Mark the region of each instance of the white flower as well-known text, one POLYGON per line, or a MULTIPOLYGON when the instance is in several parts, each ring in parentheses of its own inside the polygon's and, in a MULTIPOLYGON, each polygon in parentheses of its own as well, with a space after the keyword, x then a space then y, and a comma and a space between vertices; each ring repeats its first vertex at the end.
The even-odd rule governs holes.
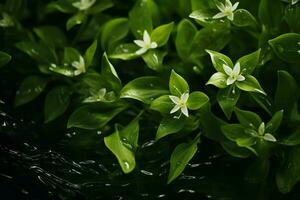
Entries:
POLYGON ((170 111, 170 114, 177 112, 180 108, 181 109, 181 113, 182 113, 186 116, 188 117, 189 116, 188 113, 187 105, 187 101, 189 97, 189 93, 183 93, 179 99, 179 97, 170 95, 169 97, 174 104, 175 104, 174 108, 170 111))
POLYGON ((272 142, 276 142, 277 141, 275 137, 271 134, 269 133, 265 133, 265 124, 266 123, 262 122, 259 127, 258 129, 258 133, 259 137, 260 137, 265 140, 268 141, 272 142))
POLYGON ((241 63, 237 62, 233 69, 228 66, 224 64, 223 63, 223 68, 225 72, 228 76, 226 83, 227 85, 231 85, 232 84, 236 81, 244 81, 245 79, 245 78, 242 74, 241 76, 240 69, 240 64, 241 63))
POLYGON ((11 17, 6 13, 2 13, 2 19, 0 21, 0 27, 9 27, 14 25, 14 23, 11 17))
POLYGON ((74 75, 77 76, 81 74, 86 72, 85 67, 85 63, 83 58, 80 54, 79 59, 79 61, 76 61, 72 62, 72 66, 75 68, 77 69, 74 71, 74 75))
POLYGON ((158 46, 156 42, 151 42, 151 39, 149 34, 145 29, 143 35, 143 40, 134 40, 134 43, 140 47, 142 47, 134 53, 138 54, 136 55, 141 55, 148 51, 149 49, 153 49, 157 47, 158 46))
POLYGON ((233 13, 237 8, 239 4, 239 2, 236 2, 233 6, 232 3, 229 1, 231 0, 226 0, 225 3, 226 4, 220 3, 216 5, 217 7, 220 11, 219 13, 214 16, 213 15, 213 19, 217 19, 221 18, 226 17, 230 20, 233 21, 234 15, 234 13, 233 13))
POLYGON ((106 90, 106 88, 101 88, 100 90, 96 91, 91 90, 90 92, 92 96, 89 97, 84 100, 83 102, 88 103, 93 102, 97 102, 105 100, 106 90))
POLYGON ((72 5, 80 10, 85 10, 91 7, 96 1, 97 0, 80 0, 80 1, 72 3, 72 5))

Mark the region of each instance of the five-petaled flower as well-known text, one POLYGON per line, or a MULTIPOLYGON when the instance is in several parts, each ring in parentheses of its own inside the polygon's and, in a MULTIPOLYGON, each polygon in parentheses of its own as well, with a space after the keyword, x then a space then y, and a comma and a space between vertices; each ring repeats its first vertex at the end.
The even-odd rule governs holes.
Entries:
POLYGON ((229 1, 231 0, 226 0, 225 3, 226 4, 220 3, 219 3, 216 5, 217 7, 220 11, 219 13, 213 16, 213 19, 217 19, 221 18, 226 17, 230 20, 233 21, 234 17, 234 13, 233 13, 237 8, 239 4, 239 2, 236 2, 233 6, 232 3, 229 1))
POLYGON ((156 42, 152 42, 149 34, 145 29, 143 35, 143 40, 134 40, 134 43, 140 47, 142 47, 134 53, 138 54, 136 55, 141 55, 145 53, 150 49, 153 49, 157 47, 158 46, 156 42))
POLYGON ((169 97, 171 100, 175 105, 171 111, 170 110, 170 114, 172 114, 176 112, 180 109, 183 114, 187 117, 189 116, 188 112, 187 103, 189 97, 189 93, 183 93, 180 97, 180 98, 176 96, 170 95, 169 97))
POLYGON ((77 70, 74 71, 74 75, 77 76, 81 74, 86 72, 85 67, 85 63, 83 58, 80 54, 79 59, 79 61, 76 61, 72 62, 72 66, 77 70))
POLYGON ((72 3, 72 5, 80 10, 85 10, 91 7, 96 1, 97 0, 80 0, 80 1, 72 3))
POLYGON ((223 67, 224 71, 228 76, 226 83, 227 85, 231 85, 232 84, 236 81, 244 81, 245 79, 245 78, 240 72, 240 64, 241 63, 237 62, 234 67, 233 69, 228 66, 225 64, 223 64, 223 67))

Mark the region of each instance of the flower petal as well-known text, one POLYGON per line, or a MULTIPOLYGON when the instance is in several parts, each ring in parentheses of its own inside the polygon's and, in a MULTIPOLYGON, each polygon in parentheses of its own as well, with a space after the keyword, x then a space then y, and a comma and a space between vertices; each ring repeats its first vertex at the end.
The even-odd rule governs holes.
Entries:
POLYGON ((237 62, 234 67, 232 71, 234 75, 239 75, 240 73, 240 64, 241 63, 237 62))
POLYGON ((146 46, 143 40, 134 40, 134 43, 140 47, 142 47, 142 48, 146 46))
POLYGON ((187 106, 183 106, 182 108, 181 106, 181 112, 187 117, 189 117, 187 106))
POLYGON ((239 2, 236 2, 232 7, 232 11, 236 10, 239 4, 239 2))
POLYGON ((263 137, 264 140, 272 142, 276 142, 277 141, 275 137, 271 134, 270 133, 266 133, 263 137))
POLYGON ((189 93, 185 93, 181 95, 181 100, 186 103, 189 97, 189 93))
POLYGON ((223 65, 223 69, 225 73, 229 76, 231 76, 233 72, 233 70, 228 66, 224 64, 223 65))
POLYGON ((232 13, 230 13, 227 17, 229 20, 233 21, 234 17, 233 11, 232 13))
POLYGON ((228 77, 226 83, 228 85, 229 85, 233 84, 236 80, 236 79, 232 77, 228 77))
POLYGON ((232 4, 230 0, 226 0, 225 5, 226 7, 230 7, 231 9, 232 5, 232 4))
POLYGON ((222 12, 225 10, 225 5, 223 3, 219 2, 216 4, 216 5, 218 9, 222 12))
POLYGON ((242 75, 240 75, 237 77, 237 81, 244 81, 245 79, 246 78, 242 75))
POLYGON ((146 48, 141 48, 135 52, 135 54, 140 55, 144 54, 148 49, 146 48))
POLYGON ((179 105, 175 105, 171 111, 170 110, 170 114, 172 114, 176 112, 180 109, 180 106, 179 105))
POLYGON ((149 33, 145 30, 144 29, 143 39, 145 44, 150 44, 151 43, 151 39, 149 33))
POLYGON ((152 42, 150 46, 150 48, 154 49, 155 48, 158 46, 156 42, 152 42))
POLYGON ((174 104, 178 104, 180 102, 180 98, 176 96, 169 95, 169 97, 174 104))
POLYGON ((223 12, 221 12, 213 16, 213 19, 217 19, 222 18, 226 16, 223 12))

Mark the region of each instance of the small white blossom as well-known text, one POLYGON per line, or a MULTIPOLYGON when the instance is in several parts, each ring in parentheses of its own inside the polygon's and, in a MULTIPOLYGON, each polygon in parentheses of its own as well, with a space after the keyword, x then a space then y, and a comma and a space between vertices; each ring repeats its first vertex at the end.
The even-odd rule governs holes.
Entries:
POLYGON ((271 142, 275 142, 277 141, 275 137, 271 134, 269 133, 265 133, 265 124, 266 123, 262 122, 259 127, 258 129, 258 133, 259 137, 260 137, 265 140, 271 142))
POLYGON ((96 91, 90 91, 91 95, 91 96, 87 98, 82 102, 88 103, 93 102, 97 102, 105 100, 106 90, 106 88, 101 88, 100 90, 96 91))
POLYGON ((229 1, 231 0, 226 0, 225 3, 226 4, 221 3, 217 4, 217 8, 221 11, 219 13, 214 16, 213 15, 213 19, 217 19, 221 18, 226 17, 230 20, 233 21, 234 17, 234 13, 233 13, 237 8, 239 4, 239 2, 236 2, 233 6, 232 3, 229 1))
POLYGON ((145 53, 150 49, 154 49, 158 46, 156 42, 152 42, 150 37, 149 33, 145 30, 143 34, 143 40, 134 40, 134 43, 140 47, 142 47, 134 53, 138 54, 136 55, 141 55, 145 53))
POLYGON ((96 1, 97 0, 80 0, 80 1, 72 3, 72 5, 80 10, 85 10, 91 7, 96 1))
POLYGON ((170 95, 169 97, 171 100, 175 105, 171 111, 170 110, 170 114, 177 112, 180 108, 181 112, 182 113, 187 117, 189 116, 187 106, 187 102, 189 97, 189 93, 183 93, 179 99, 179 97, 170 95))
POLYGON ((240 69, 240 64, 241 63, 237 62, 233 69, 228 66, 224 64, 223 63, 223 68, 225 72, 228 76, 226 83, 227 85, 231 85, 232 84, 236 81, 244 81, 245 79, 245 78, 242 74, 241 76, 240 69))
POLYGON ((79 61, 76 61, 72 62, 72 66, 75 68, 77 69, 74 71, 74 75, 77 76, 81 74, 86 72, 85 67, 85 63, 83 58, 80 54, 79 59, 79 61))

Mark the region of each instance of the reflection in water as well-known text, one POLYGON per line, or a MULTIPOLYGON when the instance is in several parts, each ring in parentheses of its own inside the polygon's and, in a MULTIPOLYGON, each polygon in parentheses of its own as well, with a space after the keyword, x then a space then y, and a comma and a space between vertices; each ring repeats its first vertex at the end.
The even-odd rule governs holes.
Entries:
POLYGON ((241 162, 225 155, 217 148, 213 148, 210 142, 206 141, 202 143, 196 156, 176 181, 169 185, 166 185, 169 167, 169 158, 173 148, 164 140, 156 142, 148 138, 141 143, 136 155, 137 161, 136 169, 131 173, 126 175, 122 173, 117 161, 105 147, 102 138, 112 130, 108 127, 101 131, 87 132, 75 130, 71 130, 66 133, 62 129, 61 134, 50 130, 44 131, 39 127, 38 122, 19 117, 13 110, 3 106, 3 100, 0 106, 0 194, 9 199, 48 199, 54 200, 59 199, 116 199, 120 200, 163 199, 219 199, 225 200, 256 199, 257 187, 244 183, 241 162))

